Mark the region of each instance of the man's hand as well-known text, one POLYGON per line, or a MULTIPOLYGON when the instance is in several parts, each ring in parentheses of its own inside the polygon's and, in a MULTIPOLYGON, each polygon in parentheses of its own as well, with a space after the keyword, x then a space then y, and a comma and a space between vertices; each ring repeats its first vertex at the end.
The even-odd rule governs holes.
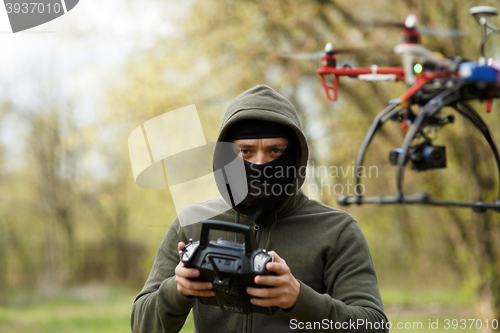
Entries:
MULTIPOLYGON (((216 295, 212 288, 213 288, 212 283, 207 282, 203 282, 188 280, 191 278, 198 277, 200 273, 198 269, 192 268, 186 268, 181 260, 174 270, 176 275, 175 280, 177 283, 177 290, 181 293, 187 296, 195 296, 208 297, 216 295)), ((185 243, 179 241, 178 246, 179 253, 185 247, 185 243)))
POLYGON ((268 252, 273 256, 274 262, 268 263, 266 266, 267 270, 277 273, 274 275, 259 275, 255 277, 255 283, 259 285, 264 285, 273 286, 273 288, 261 288, 247 287, 247 294, 261 298, 252 298, 250 303, 264 307, 277 306, 283 309, 288 309, 294 307, 300 294, 300 284, 291 273, 290 269, 282 258, 274 251, 268 252))

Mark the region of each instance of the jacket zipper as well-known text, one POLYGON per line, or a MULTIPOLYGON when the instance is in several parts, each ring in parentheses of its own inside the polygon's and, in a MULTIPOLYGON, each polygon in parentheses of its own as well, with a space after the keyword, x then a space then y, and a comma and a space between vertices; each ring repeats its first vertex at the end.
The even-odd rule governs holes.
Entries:
POLYGON ((254 227, 255 232, 255 236, 257 243, 259 246, 260 248, 260 239, 262 235, 262 230, 263 228, 259 225, 256 224, 254 227))
MULTIPOLYGON (((251 313, 247 315, 247 319, 246 326, 244 331, 247 332, 251 332, 252 330, 252 313, 251 313)), ((259 243, 262 232, 258 233, 260 232, 258 231, 262 229, 260 225, 256 224, 254 225, 255 237, 258 245, 259 243)))
POLYGON ((247 315, 247 323, 246 332, 251 332, 252 330, 251 323, 252 313, 251 313, 247 315))

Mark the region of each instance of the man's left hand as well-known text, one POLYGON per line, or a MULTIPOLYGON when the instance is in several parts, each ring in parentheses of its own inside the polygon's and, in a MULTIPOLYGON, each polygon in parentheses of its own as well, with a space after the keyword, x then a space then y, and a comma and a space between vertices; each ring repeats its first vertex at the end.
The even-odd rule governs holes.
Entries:
POLYGON ((260 288, 248 287, 247 292, 249 295, 259 297, 250 299, 252 304, 265 307, 276 306, 284 309, 288 309, 294 307, 300 294, 300 284, 291 273, 290 269, 284 260, 274 251, 269 252, 273 257, 275 262, 271 262, 266 265, 267 270, 276 273, 276 275, 259 275, 254 278, 255 284, 273 286, 273 288, 260 288))

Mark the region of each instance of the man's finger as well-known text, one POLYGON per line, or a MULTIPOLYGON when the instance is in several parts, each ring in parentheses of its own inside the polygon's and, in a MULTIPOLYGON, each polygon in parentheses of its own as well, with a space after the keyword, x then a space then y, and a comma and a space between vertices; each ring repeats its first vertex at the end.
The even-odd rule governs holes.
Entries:
POLYGON ((281 263, 275 263, 277 262, 273 263, 267 263, 266 268, 269 271, 274 272, 278 275, 283 275, 289 273, 290 271, 289 267, 285 264, 281 263))
POLYGON ((210 282, 207 282, 193 281, 183 277, 177 276, 176 277, 176 282, 186 289, 195 290, 211 290, 213 286, 210 282))
POLYGON ((277 305, 275 299, 266 299, 252 298, 251 301, 252 304, 264 307, 268 307, 275 306, 277 305))
POLYGON ((269 275, 263 276, 265 275, 259 275, 254 278, 254 282, 259 285, 275 286, 279 286, 283 284, 283 279, 278 276, 269 275))
POLYGON ((177 288, 179 292, 185 295, 195 296, 206 297, 210 297, 215 296, 215 292, 213 290, 209 290, 203 289, 202 290, 194 289, 187 288, 180 283, 177 283, 177 288))
POLYGON ((204 297, 211 297, 215 296, 215 293, 212 291, 197 291, 190 294, 191 296, 204 297))
POLYGON ((274 298, 279 297, 282 293, 282 291, 278 288, 262 288, 248 287, 247 289, 247 293, 252 296, 263 298, 274 298))
POLYGON ((274 258, 274 262, 279 263, 287 264, 286 263, 286 261, 282 258, 274 251, 269 251, 269 254, 274 258))
POLYGON ((188 278, 198 277, 200 274, 199 270, 195 268, 187 268, 183 266, 178 266, 175 271, 175 275, 183 277, 188 278))

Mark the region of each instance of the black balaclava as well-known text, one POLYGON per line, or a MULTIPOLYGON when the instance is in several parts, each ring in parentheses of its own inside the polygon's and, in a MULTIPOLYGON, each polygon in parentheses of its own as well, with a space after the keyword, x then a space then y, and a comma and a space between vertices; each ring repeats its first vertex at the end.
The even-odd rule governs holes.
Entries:
POLYGON ((288 139, 288 144, 284 153, 275 159, 265 164, 255 164, 244 160, 246 174, 248 187, 248 194, 242 202, 237 205, 239 209, 253 220, 257 225, 266 226, 270 218, 280 201, 292 192, 292 187, 293 181, 296 176, 295 158, 296 144, 296 138, 295 134, 289 127, 276 123, 253 119, 249 119, 233 124, 227 133, 223 141, 230 142, 241 139, 248 139, 271 138, 282 137, 288 139))

